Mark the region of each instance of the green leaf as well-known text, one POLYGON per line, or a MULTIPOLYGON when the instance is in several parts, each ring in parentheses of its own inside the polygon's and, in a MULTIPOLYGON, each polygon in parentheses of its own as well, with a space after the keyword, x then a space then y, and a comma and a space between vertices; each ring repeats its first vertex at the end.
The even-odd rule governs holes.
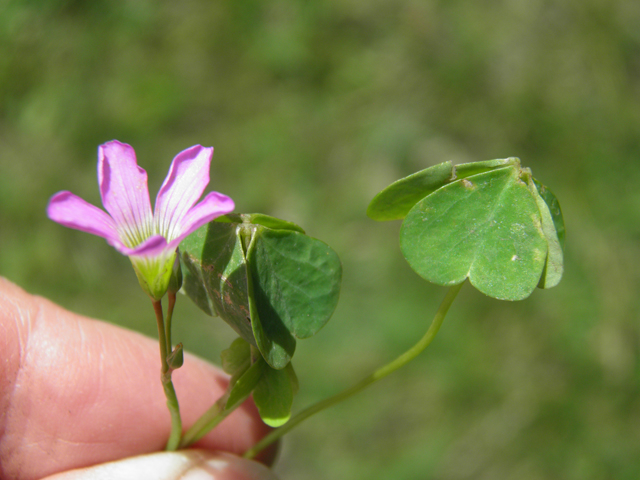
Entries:
POLYGON ((306 232, 300 227, 293 223, 263 214, 243 214, 242 216, 246 223, 265 226, 271 229, 286 230, 292 230, 303 234, 306 232))
POLYGON ((462 179, 474 175, 487 172, 498 168, 502 168, 511 165, 519 166, 521 161, 516 157, 511 157, 504 159, 499 159, 461 164, 455 166, 456 179, 462 179))
POLYGON ((299 383, 297 375, 294 370, 292 364, 290 362, 284 370, 287 372, 292 387, 293 395, 297 395, 299 388, 299 383))
POLYGON ((230 347, 221 352, 221 362, 223 370, 232 377, 238 377, 248 369, 251 363, 251 345, 241 338, 237 338, 231 343, 230 347))
POLYGON ((260 356, 237 380, 234 384, 229 394, 229 397, 225 406, 225 409, 230 410, 234 409, 238 405, 247 399, 257 385, 266 370, 270 370, 268 366, 260 356))
POLYGON ((182 291, 202 310, 209 315, 216 316, 215 308, 211 299, 206 290, 202 271, 198 262, 193 260, 187 253, 180 252, 183 268, 183 278, 182 291))
POLYGON ((467 278, 481 292, 495 298, 507 300, 519 300, 528 297, 539 282, 547 258, 548 244, 542 228, 542 220, 535 196, 530 187, 521 177, 528 174, 517 165, 509 165, 457 180, 439 189, 416 204, 407 215, 401 228, 400 240, 402 252, 413 269, 426 280, 442 285, 454 285, 462 282, 467 278))
POLYGON ((242 219, 241 214, 237 214, 232 213, 224 215, 217 217, 214 221, 214 222, 219 223, 242 223, 242 219))
POLYGON ((183 286, 187 294, 201 309, 210 314, 219 316, 233 328, 244 339, 251 344, 256 345, 251 325, 247 293, 247 268, 237 223, 211 222, 188 236, 180 245, 181 259, 186 271, 183 286))
POLYGON ((548 252, 545 266, 538 285, 541 288, 551 288, 557 285, 561 280, 563 273, 563 244, 560 239, 560 232, 562 232, 562 240, 564 240, 564 224, 558 201, 554 195, 548 189, 538 182, 533 179, 536 200, 539 208, 542 220, 542 228, 547 239, 548 243, 548 252), (554 213, 550 212, 553 205, 554 213))
POLYGON ((294 393, 294 386, 292 380, 292 375, 293 369, 290 363, 286 369, 277 370, 265 365, 262 375, 253 392, 253 398, 262 419, 269 426, 276 428, 286 423, 290 419, 294 393))
POLYGON ((280 229, 297 231, 304 234, 306 232, 299 226, 294 223, 264 214, 258 213, 254 213, 252 214, 229 214, 218 217, 213 221, 220 223, 229 223, 251 225, 262 225, 272 229, 280 229))
POLYGON ((444 162, 425 169, 395 182, 376 195, 369 205, 367 215, 374 220, 383 221, 400 219, 404 218, 415 204, 438 189, 456 180, 512 165, 519 166, 519 159, 514 157, 469 163, 452 166, 451 162, 444 162))
POLYGON ((288 364, 295 350, 297 338, 311 337, 328 321, 337 304, 341 277, 341 265, 337 254, 324 243, 307 236, 294 224, 260 214, 225 215, 220 222, 214 221, 198 230, 185 239, 180 246, 185 275, 183 289, 205 312, 218 315, 233 327, 244 340, 257 347, 272 368, 281 369, 288 364), (274 229, 263 224, 280 227, 274 229))
MULTIPOLYGON (((342 269, 340 261, 336 253, 323 242, 294 231, 273 230, 258 226, 247 255, 253 281, 253 295, 262 327, 272 341, 286 345, 288 338, 281 336, 285 331, 300 339, 308 338, 316 333, 327 323, 338 303, 342 269)), ((271 361, 271 354, 264 357, 276 369, 285 367, 281 361, 271 361)))
POLYGON ((294 337, 284 324, 275 317, 275 321, 264 309, 260 309, 255 297, 254 281, 251 275, 249 277, 249 306, 253 332, 257 347, 264 358, 270 366, 276 369, 282 369, 289 363, 295 351, 296 345, 296 341, 294 337), (265 315, 266 323, 263 324, 262 317, 263 312, 265 315))
POLYGON ((388 220, 405 218, 401 231, 401 249, 412 267, 427 280, 444 285, 460 283, 467 278, 481 291, 497 298, 515 300, 527 297, 536 284, 542 288, 550 288, 560 281, 563 271, 564 223, 557 198, 548 189, 532 178, 529 170, 521 168, 519 158, 512 157, 458 165, 453 167, 447 162, 429 168, 393 183, 374 198, 366 213, 375 220, 388 220))
POLYGON ((452 180, 454 176, 454 172, 451 162, 445 162, 433 166, 396 181, 376 195, 369 205, 367 211, 367 215, 374 220, 381 221, 400 219, 404 218, 412 207, 423 198, 452 180))
POLYGON ((548 206, 554 225, 561 248, 564 250, 565 238, 565 226, 561 209, 559 202, 551 190, 534 178, 533 181, 539 194, 548 206))

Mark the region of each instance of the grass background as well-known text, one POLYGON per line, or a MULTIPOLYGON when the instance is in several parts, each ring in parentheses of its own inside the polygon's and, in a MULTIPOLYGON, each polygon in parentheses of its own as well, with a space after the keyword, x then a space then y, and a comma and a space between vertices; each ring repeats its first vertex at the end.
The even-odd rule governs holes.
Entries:
MULTIPOLYGON (((133 145, 156 193, 175 153, 196 143, 215 146, 211 188, 232 196, 239 212, 262 212, 299 223, 308 233, 329 243, 343 258, 343 290, 336 315, 316 337, 300 343, 294 362, 301 381, 297 409, 345 387, 410 346, 423 333, 445 290, 422 282, 403 261, 397 245, 398 223, 375 224, 363 214, 372 195, 396 179, 441 161, 463 162, 517 156, 560 198, 567 226, 566 274, 560 286, 517 303, 493 301, 465 286, 435 342, 418 360, 354 400, 313 418, 289 436, 276 469, 283 479, 636 479, 640 473, 640 97, 640 3, 630 0, 441 1, 431 0, 204 0, 164 1, 0 0, 0 274, 73 310, 154 335, 155 321, 127 260, 105 245, 104 240, 59 227, 44 216, 48 197, 64 188, 100 205, 95 169, 97 145, 114 138, 133 145)), ((199 312, 186 299, 178 305, 174 338, 214 362, 234 337, 226 325, 199 312)))

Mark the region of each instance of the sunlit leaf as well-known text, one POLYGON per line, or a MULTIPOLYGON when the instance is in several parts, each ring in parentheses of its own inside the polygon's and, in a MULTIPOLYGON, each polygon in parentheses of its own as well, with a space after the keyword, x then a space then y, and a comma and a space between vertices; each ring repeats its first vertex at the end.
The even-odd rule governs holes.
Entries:
POLYGON ((548 206, 556 231, 557 236, 561 247, 564 251, 565 235, 565 226, 563 216, 559 202, 551 190, 534 178, 533 180, 539 194, 548 206))
MULTIPOLYGON (((262 375, 253 392, 253 398, 262 419, 267 425, 276 428, 282 425, 288 421, 291 415, 291 410, 294 394, 294 387, 290 371, 293 372, 293 369, 289 363, 286 369, 278 370, 264 366, 262 375)), ((295 378, 295 372, 292 377, 295 378)))
POLYGON ((561 280, 563 273, 563 244, 559 238, 561 234, 564 241, 564 224, 558 201, 553 194, 545 187, 538 182, 534 180, 536 191, 540 195, 535 195, 542 219, 542 227, 548 242, 548 253, 544 269, 538 286, 541 288, 551 288, 557 285, 561 280), (554 213, 550 212, 553 206, 554 213))
POLYGON ((511 165, 467 177, 448 184, 422 200, 409 212, 401 228, 400 241, 403 254, 413 269, 424 278, 436 284, 449 285, 461 283, 467 278, 479 290, 487 295, 500 299, 515 300, 526 298, 538 284, 547 258, 548 244, 542 229, 542 220, 534 194, 521 176, 519 165, 511 165))
POLYGON ((519 165, 519 159, 514 157, 503 159, 497 159, 484 161, 459 164, 454 167, 456 179, 462 179, 474 175, 487 172, 498 168, 502 168, 511 165, 519 165))
POLYGON ((438 164, 396 181, 377 194, 370 203, 367 210, 367 215, 374 220, 381 221, 395 220, 404 218, 415 204, 438 189, 454 181, 474 175, 511 165, 519 165, 519 159, 513 157, 504 159, 499 159, 461 164, 454 167, 449 161, 438 164))
POLYGON ((453 168, 450 161, 433 166, 396 181, 376 195, 369 205, 367 215, 374 220, 381 221, 400 219, 404 218, 412 207, 423 198, 444 185, 453 179, 453 168))
POLYGON ((289 230, 296 231, 300 233, 304 234, 305 232, 301 227, 293 223, 270 216, 263 214, 249 214, 245 216, 250 224, 261 225, 267 227, 271 229, 282 230, 289 230))

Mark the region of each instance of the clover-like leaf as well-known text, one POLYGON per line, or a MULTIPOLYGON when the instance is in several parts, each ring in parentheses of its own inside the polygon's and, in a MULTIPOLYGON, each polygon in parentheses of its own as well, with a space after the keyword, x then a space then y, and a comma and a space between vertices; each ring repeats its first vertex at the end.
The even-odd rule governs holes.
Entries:
POLYGON ((381 221, 400 219, 404 218, 412 207, 423 198, 449 182, 454 178, 454 171, 451 162, 443 162, 396 181, 377 194, 368 206, 367 215, 374 220, 381 221))
POLYGON ((247 269, 241 238, 238 232, 238 224, 227 222, 225 218, 222 222, 214 221, 198 229, 184 240, 180 245, 181 259, 183 266, 183 288, 186 294, 206 313, 219 316, 226 322, 245 340, 251 344, 256 345, 251 325, 247 291, 247 269))
POLYGON ((232 380, 236 379, 246 371, 251 364, 251 345, 242 338, 237 338, 231 343, 230 347, 221 352, 221 365, 225 373, 231 376, 232 380))
POLYGON ((288 364, 295 350, 297 338, 307 338, 313 335, 328 321, 337 304, 341 277, 341 265, 337 254, 325 244, 304 234, 303 230, 295 224, 260 214, 225 215, 198 230, 182 242, 180 247, 184 273, 183 290, 206 313, 219 315, 246 341, 257 347, 271 368, 282 369, 288 364))
POLYGON ((274 428, 281 426, 288 421, 291 415, 291 409, 295 392, 297 389, 297 381, 292 367, 290 362, 285 369, 278 370, 274 369, 265 364, 262 375, 253 392, 253 398, 262 419, 266 424, 274 428))
POLYGON ((515 300, 527 297, 535 287, 550 288, 560 281, 563 271, 564 224, 558 201, 550 191, 534 179, 528 169, 521 168, 519 158, 512 157, 451 166, 450 162, 441 163, 394 182, 374 197, 366 213, 375 220, 390 220, 404 218, 400 238, 403 254, 413 269, 427 280, 443 285, 459 284, 468 277, 474 286, 487 295, 502 299, 515 300))
POLYGON ((501 168, 496 168, 455 181, 439 189, 416 204, 406 217, 401 229, 400 240, 402 252, 413 269, 425 279, 440 285, 455 285, 467 279, 480 291, 495 298, 507 300, 519 300, 528 297, 540 281, 550 245, 544 231, 542 217, 536 198, 537 194, 528 171, 520 168, 518 164, 511 164, 501 168))
POLYGON ((533 179, 538 195, 535 195, 536 199, 541 215, 543 231, 548 242, 548 253, 544 269, 538 286, 541 288, 550 288, 556 286, 559 282, 563 274, 563 263, 564 235, 565 229, 562 215, 559 204, 554 194, 547 188, 534 179, 533 179))
POLYGON ((519 159, 512 157, 504 159, 499 159, 461 164, 454 166, 449 161, 438 164, 396 181, 377 194, 370 203, 367 210, 367 215, 374 220, 385 221, 405 218, 414 205, 443 186, 460 179, 511 165, 519 165, 519 159))
POLYGON ((283 368, 288 362, 295 346, 294 337, 302 339, 312 336, 326 324, 336 307, 338 301, 341 278, 341 263, 336 253, 323 242, 292 230, 273 230, 258 225, 247 254, 252 280, 252 297, 257 315, 252 315, 255 336, 259 347, 269 364, 275 368, 283 368))
POLYGON ((252 394, 261 417, 266 424, 272 427, 277 427, 285 423, 290 417, 293 398, 298 389, 298 382, 294 369, 290 362, 281 370, 274 369, 268 365, 262 356, 253 359, 250 345, 241 338, 236 338, 228 349, 224 350, 221 355, 223 370, 231 376, 230 391, 224 408, 231 410, 241 403, 252 394))
POLYGON ((498 168, 502 168, 511 165, 520 165, 519 159, 515 157, 510 157, 505 159, 496 159, 484 161, 459 164, 455 166, 455 179, 462 179, 474 175, 487 172, 498 168))
POLYGON ((549 209, 559 242, 562 249, 564 250, 565 236, 565 226, 560 204, 553 192, 547 187, 534 178, 533 181, 539 194, 545 202, 549 209))
POLYGON ((264 310, 264 306, 269 304, 264 302, 259 305, 255 297, 255 293, 253 278, 249 274, 249 293, 248 297, 250 310, 252 328, 256 344, 263 357, 268 363, 272 367, 276 369, 282 369, 289 363, 295 351, 296 345, 296 339, 283 322, 275 315, 271 315, 264 310), (265 321, 261 320, 264 314, 265 321))
POLYGON ((245 215, 247 223, 264 226, 274 230, 287 230, 296 231, 303 234, 306 232, 302 228, 294 223, 263 214, 249 214, 245 215))

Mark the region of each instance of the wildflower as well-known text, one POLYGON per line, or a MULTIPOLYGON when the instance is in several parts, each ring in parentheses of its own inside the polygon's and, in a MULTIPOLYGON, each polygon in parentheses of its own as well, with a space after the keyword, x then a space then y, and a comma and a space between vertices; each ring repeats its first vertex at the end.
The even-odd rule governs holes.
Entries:
POLYGON ((197 203, 209 181, 209 172, 213 149, 196 145, 181 152, 174 158, 167 176, 158 193, 153 214, 151 209, 145 169, 138 167, 133 147, 114 140, 101 145, 98 150, 98 181, 103 205, 108 213, 67 191, 59 192, 52 197, 47 208, 48 217, 65 226, 100 236, 121 253, 129 257, 142 287, 155 301, 161 299, 167 290, 179 243, 187 236, 201 226, 221 215, 231 212, 234 208, 233 199, 216 192, 208 193, 201 202, 197 203))

